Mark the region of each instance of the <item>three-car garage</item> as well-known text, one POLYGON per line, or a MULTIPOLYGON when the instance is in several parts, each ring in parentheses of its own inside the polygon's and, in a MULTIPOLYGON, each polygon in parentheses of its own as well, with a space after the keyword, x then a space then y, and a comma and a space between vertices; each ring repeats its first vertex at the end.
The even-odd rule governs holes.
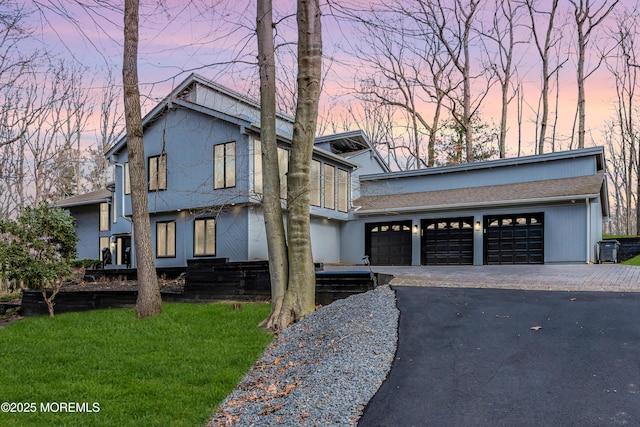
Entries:
MULTIPOLYGON (((474 265, 474 239, 482 239, 483 264, 544 264, 544 212, 534 213, 487 215, 482 216, 483 221, 474 222, 474 216, 420 219, 420 265, 474 265)), ((365 250, 372 265, 390 265, 407 266, 412 265, 412 259, 414 240, 411 232, 418 233, 418 225, 412 225, 412 220, 365 223, 365 250)))

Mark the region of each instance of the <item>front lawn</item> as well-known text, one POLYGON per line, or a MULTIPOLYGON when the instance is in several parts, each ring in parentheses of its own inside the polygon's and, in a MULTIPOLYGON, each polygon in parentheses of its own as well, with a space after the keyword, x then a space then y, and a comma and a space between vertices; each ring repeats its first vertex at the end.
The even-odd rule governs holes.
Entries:
POLYGON ((2 360, 0 371, 0 426, 49 426, 54 425, 77 426, 204 426, 219 403, 224 399, 271 341, 272 336, 257 326, 269 313, 269 304, 243 304, 241 309, 233 310, 231 304, 200 304, 164 303, 162 315, 143 320, 137 319, 133 309, 103 310, 27 318, 0 329, 0 356, 2 360))

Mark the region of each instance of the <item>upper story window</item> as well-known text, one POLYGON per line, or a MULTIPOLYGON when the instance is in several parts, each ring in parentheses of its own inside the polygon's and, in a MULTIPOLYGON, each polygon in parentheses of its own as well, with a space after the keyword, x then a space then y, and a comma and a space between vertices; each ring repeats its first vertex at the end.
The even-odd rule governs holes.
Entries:
POLYGON ((262 194, 263 190, 263 186, 262 175, 263 171, 262 164, 262 152, 261 141, 255 138, 254 143, 254 192, 257 194, 262 194))
POLYGON ((236 183, 236 142, 228 142, 230 143, 221 144, 214 146, 214 189, 219 189, 224 188, 235 187, 236 183))
POLYGON ((156 222, 156 258, 176 258, 176 221, 170 221, 168 222, 156 222))
POLYGON ((321 179, 321 163, 316 160, 312 160, 311 164, 310 175, 310 204, 316 206, 321 206, 321 191, 320 193, 321 185, 320 181, 321 179))
MULTIPOLYGON (((279 147, 278 146, 277 152, 279 168, 280 188, 280 197, 286 200, 287 186, 287 175, 289 168, 289 150, 279 147)), ((260 140, 254 140, 254 192, 257 194, 262 194, 263 188, 262 174, 264 169, 262 163, 262 149, 260 140)))
POLYGON ((149 180, 148 185, 149 191, 167 190, 167 155, 163 154, 158 156, 149 157, 148 162, 148 166, 149 180))
POLYGON ((106 203, 100 203, 99 229, 101 231, 109 231, 110 227, 109 219, 110 209, 109 204, 105 202, 106 203))
MULTIPOLYGON (((310 204, 314 206, 346 212, 348 211, 349 186, 349 171, 337 168, 333 165, 325 164, 318 160, 312 159, 310 170, 310 182, 309 186, 310 204)), ((254 140, 254 192, 260 195, 263 191, 263 186, 262 177, 263 171, 261 143, 259 140, 254 140)), ((279 170, 281 186, 281 197, 286 199, 287 185, 287 175, 289 168, 289 150, 278 147, 278 154, 279 170)))
POLYGON ((124 181, 124 191, 125 195, 127 195, 131 194, 130 175, 129 164, 127 161, 124 165, 123 179, 124 181))
POLYGON ((335 167, 327 164, 324 164, 324 207, 328 209, 335 209, 335 167))
POLYGON ((348 200, 349 178, 349 174, 347 170, 338 169, 338 210, 342 212, 348 212, 348 200))
POLYGON ((279 147, 277 148, 279 169, 280 187, 280 197, 285 200, 287 196, 287 175, 289 168, 289 151, 285 149, 279 147))

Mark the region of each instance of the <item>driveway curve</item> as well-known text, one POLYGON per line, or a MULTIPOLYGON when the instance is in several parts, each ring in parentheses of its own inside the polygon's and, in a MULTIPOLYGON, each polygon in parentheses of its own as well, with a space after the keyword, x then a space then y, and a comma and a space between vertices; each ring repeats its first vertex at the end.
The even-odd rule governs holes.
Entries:
POLYGON ((388 377, 366 407, 358 426, 592 426, 640 425, 640 293, 531 291, 527 290, 391 286, 395 289, 400 316, 398 349, 388 377))

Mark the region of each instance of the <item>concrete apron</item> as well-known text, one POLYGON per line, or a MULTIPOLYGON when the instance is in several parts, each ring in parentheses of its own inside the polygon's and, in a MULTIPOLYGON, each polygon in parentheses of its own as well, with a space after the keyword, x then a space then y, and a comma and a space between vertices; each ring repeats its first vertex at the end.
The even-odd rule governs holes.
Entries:
MULTIPOLYGON (((423 266, 417 267, 371 266, 371 271, 394 275, 391 285, 414 286, 480 288, 573 291, 639 292, 640 292, 640 267, 617 264, 550 264, 546 265, 502 265, 480 266, 423 266)), ((368 270, 369 266, 325 266, 326 271, 341 271, 368 270)))

